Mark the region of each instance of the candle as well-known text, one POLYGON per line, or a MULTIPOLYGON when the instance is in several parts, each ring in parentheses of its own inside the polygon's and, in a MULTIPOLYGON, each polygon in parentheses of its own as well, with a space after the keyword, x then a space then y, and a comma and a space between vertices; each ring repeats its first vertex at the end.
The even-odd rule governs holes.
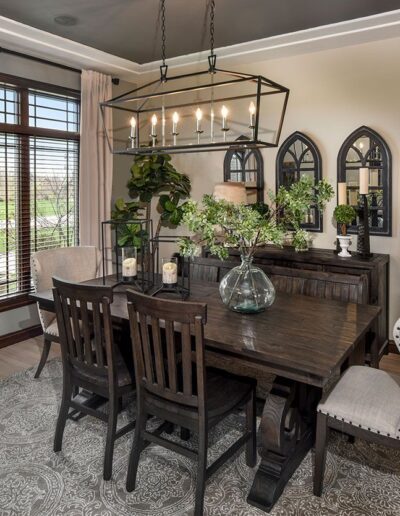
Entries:
POLYGON ((202 112, 200 108, 197 108, 196 113, 196 121, 197 119, 196 126, 196 132, 201 132, 201 124, 202 116, 203 116, 202 112))
POLYGON ((173 124, 172 129, 172 134, 175 135, 177 134, 177 126, 179 119, 179 114, 175 111, 172 116, 172 120, 173 124))
POLYGON ((338 185, 338 204, 341 205, 347 205, 347 183, 345 182, 339 182, 338 185))
POLYGON ((177 282, 177 275, 178 277, 177 270, 177 264, 173 262, 167 262, 163 264, 162 273, 162 280, 164 284, 176 284, 177 282))
POLYGON ((136 277, 137 275, 137 262, 136 258, 130 257, 132 258, 126 258, 122 263, 122 273, 123 277, 129 278, 136 277))
POLYGON ((153 114, 151 120, 151 135, 154 139, 157 135, 156 132, 157 118, 156 114, 153 114))
POLYGON ((135 138, 136 122, 135 116, 130 119, 130 128, 131 126, 130 136, 131 138, 135 138))
POLYGON ((222 119, 222 128, 223 130, 227 128, 227 120, 228 110, 224 104, 221 109, 222 119))
POLYGON ((250 127, 254 127, 255 125, 255 116, 256 108, 254 102, 251 102, 249 107, 250 119, 250 127))
POLYGON ((359 169, 359 191, 360 195, 364 195, 369 193, 369 169, 364 167, 363 167, 359 169))

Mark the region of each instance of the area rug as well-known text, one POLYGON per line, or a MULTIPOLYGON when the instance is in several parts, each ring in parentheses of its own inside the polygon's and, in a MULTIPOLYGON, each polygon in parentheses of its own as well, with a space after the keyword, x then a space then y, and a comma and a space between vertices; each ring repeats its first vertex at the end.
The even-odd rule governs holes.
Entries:
MULTIPOLYGON (((191 515, 193 510, 196 466, 191 460, 156 446, 150 446, 142 454, 138 474, 137 490, 129 494, 125 491, 125 482, 128 455, 132 440, 132 432, 116 442, 112 481, 102 481, 102 466, 106 424, 88 416, 78 422, 68 421, 64 438, 63 451, 57 454, 52 451, 52 442, 61 389, 61 365, 59 360, 52 360, 45 368, 39 381, 33 379, 33 369, 14 375, 0 382, 0 516, 160 516, 191 515)), ((312 496, 312 452, 308 455, 292 478, 280 499, 270 514, 284 516, 316 515, 365 516, 394 516, 400 514, 400 453, 359 440, 352 444, 338 434, 333 434, 329 443, 324 495, 320 499, 312 496)), ((266 514, 245 502, 256 470, 247 468, 243 453, 235 456, 207 482, 205 498, 205 514, 245 516, 266 514)), ((213 460, 238 436, 244 419, 237 413, 218 426, 211 436, 209 460, 213 460)), ((119 425, 134 417, 134 402, 120 416, 119 425)), ((193 438, 191 444, 197 446, 193 438)))

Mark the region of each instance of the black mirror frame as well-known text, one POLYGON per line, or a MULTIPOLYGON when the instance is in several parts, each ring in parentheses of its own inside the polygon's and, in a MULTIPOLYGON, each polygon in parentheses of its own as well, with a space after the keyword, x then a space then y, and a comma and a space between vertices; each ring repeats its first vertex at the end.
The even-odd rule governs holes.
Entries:
MULTIPOLYGON (((305 134, 299 131, 297 131, 292 134, 283 142, 278 151, 276 159, 276 193, 283 182, 283 161, 286 154, 292 145, 298 140, 302 142, 306 147, 300 158, 296 164, 299 174, 301 173, 300 164, 303 157, 308 150, 311 152, 315 164, 314 171, 314 180, 317 182, 322 179, 322 160, 320 152, 317 146, 313 140, 305 134)), ((315 220, 314 224, 306 223, 301 224, 301 227, 306 230, 312 232, 323 232, 323 216, 321 211, 316 208, 315 211, 315 220)))
MULTIPOLYGON (((346 156, 352 146, 360 156, 360 161, 363 167, 368 167, 366 161, 371 148, 367 149, 363 157, 354 144, 360 137, 367 137, 374 140, 380 147, 382 158, 383 184, 383 208, 385 211, 384 223, 382 228, 370 227, 369 231, 370 235, 379 236, 392 236, 392 181, 392 157, 390 149, 384 139, 374 130, 366 126, 361 126, 350 134, 343 143, 339 151, 337 161, 337 182, 346 182, 346 156)), ((357 225, 351 225, 348 229, 349 234, 357 234, 357 225)))

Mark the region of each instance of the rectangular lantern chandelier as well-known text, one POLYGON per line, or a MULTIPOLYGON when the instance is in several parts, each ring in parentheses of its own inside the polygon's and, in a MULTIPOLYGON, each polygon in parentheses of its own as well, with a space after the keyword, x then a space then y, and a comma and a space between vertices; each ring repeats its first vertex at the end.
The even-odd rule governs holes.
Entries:
POLYGON ((253 148, 274 147, 278 145, 289 95, 289 89, 262 76, 218 69, 214 52, 214 17, 215 1, 211 0, 210 37, 211 51, 208 70, 167 77, 168 67, 165 63, 165 0, 161 0, 162 28, 162 65, 160 69, 160 78, 100 104, 104 122, 107 109, 112 111, 113 127, 112 131, 103 123, 110 149, 113 154, 128 154, 137 155, 165 152, 169 154, 218 150, 224 150, 234 148, 253 148))

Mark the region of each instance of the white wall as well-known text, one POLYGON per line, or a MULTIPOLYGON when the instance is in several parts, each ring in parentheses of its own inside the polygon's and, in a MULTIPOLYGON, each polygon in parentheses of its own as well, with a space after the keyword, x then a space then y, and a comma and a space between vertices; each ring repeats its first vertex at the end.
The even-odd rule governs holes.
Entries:
MULTIPOLYGON (((400 314, 400 294, 398 286, 400 282, 399 190, 400 126, 400 38, 387 40, 258 63, 241 67, 241 71, 260 74, 290 88, 290 97, 281 139, 281 143, 294 131, 303 131, 316 142, 321 152, 323 163, 323 174, 336 188, 337 166, 337 155, 340 147, 347 136, 359 126, 366 125, 380 133, 387 142, 392 152, 393 161, 392 180, 393 212, 392 237, 371 237, 372 252, 389 253, 391 258, 390 295, 390 317, 391 325, 400 314)), ((192 197, 198 201, 203 194, 212 192, 214 183, 223 181, 223 152, 175 155, 173 161, 177 169, 188 174, 192 182, 192 197)), ((336 232, 332 222, 332 214, 336 201, 335 197, 324 212, 324 233, 318 234, 314 242, 315 247, 332 248, 336 232)), ((277 149, 263 149, 266 190, 275 190, 275 161, 277 149)), ((353 250, 357 244, 354 238, 353 250)))

